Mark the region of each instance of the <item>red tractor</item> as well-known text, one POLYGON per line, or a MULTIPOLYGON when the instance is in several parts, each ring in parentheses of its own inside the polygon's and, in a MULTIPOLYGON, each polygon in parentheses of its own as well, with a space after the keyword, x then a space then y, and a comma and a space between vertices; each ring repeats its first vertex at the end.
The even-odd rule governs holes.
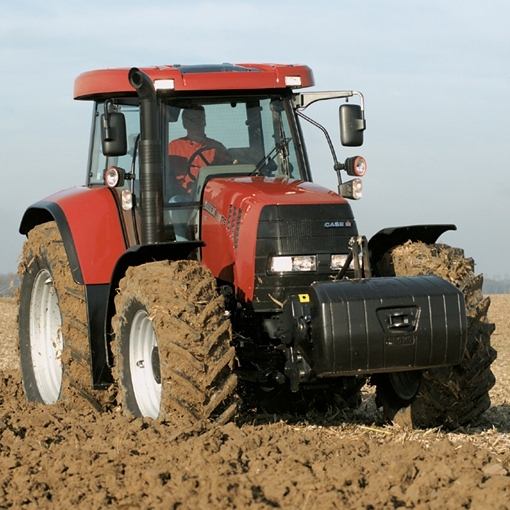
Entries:
POLYGON ((318 392, 354 406, 367 379, 376 386, 377 400, 389 421, 399 409, 409 407, 415 424, 452 427, 475 421, 490 405, 488 393, 495 380, 489 368, 496 355, 489 342, 493 326, 487 322, 488 300, 481 295, 482 278, 473 276, 474 261, 464 258, 462 251, 433 243, 454 225, 423 225, 383 229, 368 241, 358 231, 348 199, 359 199, 366 161, 357 155, 339 163, 326 129, 302 113, 310 104, 322 100, 343 100, 339 110, 342 146, 361 146, 365 127, 363 96, 357 91, 301 92, 314 84, 311 69, 300 65, 183 65, 94 71, 80 75, 75 82, 74 99, 94 101, 93 118, 86 184, 53 194, 28 208, 19 228, 26 237, 20 269, 19 341, 23 384, 28 400, 47 404, 85 399, 100 410, 116 404, 133 415, 162 419, 227 421, 236 414, 241 396, 285 394, 305 402, 318 392), (339 181, 338 194, 313 183, 300 123, 308 121, 325 132, 339 181), (354 178, 343 183, 341 171, 354 178))

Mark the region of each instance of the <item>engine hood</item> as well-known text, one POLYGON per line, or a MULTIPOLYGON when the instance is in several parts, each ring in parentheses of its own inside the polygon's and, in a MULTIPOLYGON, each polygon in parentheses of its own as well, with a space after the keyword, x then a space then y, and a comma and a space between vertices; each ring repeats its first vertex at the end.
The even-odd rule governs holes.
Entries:
MULTIPOLYGON (((351 208, 345 199, 325 188, 313 183, 294 180, 250 176, 246 177, 213 178, 206 185, 202 195, 201 238, 206 245, 202 250, 202 261, 218 279, 232 283, 241 302, 266 301, 254 295, 255 288, 264 284, 267 257, 273 254, 300 254, 311 253, 326 254, 346 252, 349 238, 357 232, 351 208)), ((319 274, 309 274, 310 279, 318 278, 319 274)), ((279 284, 282 294, 286 290, 279 284)))
POLYGON ((308 204, 347 203, 346 199, 332 191, 315 183, 298 180, 292 180, 280 178, 273 178, 254 176, 248 177, 220 178, 213 179, 207 183, 203 199, 226 200, 230 203, 241 199, 245 206, 259 204, 263 205, 308 204))

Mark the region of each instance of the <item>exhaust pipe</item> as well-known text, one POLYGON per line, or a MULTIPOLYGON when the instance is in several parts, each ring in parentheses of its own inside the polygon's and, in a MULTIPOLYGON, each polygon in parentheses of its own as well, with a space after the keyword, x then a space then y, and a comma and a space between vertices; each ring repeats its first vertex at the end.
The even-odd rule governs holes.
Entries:
POLYGON ((130 83, 137 92, 140 102, 140 121, 141 127, 139 149, 141 205, 142 237, 142 244, 154 244, 164 241, 163 198, 163 180, 162 171, 163 167, 161 147, 159 137, 156 95, 153 83, 147 74, 135 67, 129 70, 128 78, 130 83))

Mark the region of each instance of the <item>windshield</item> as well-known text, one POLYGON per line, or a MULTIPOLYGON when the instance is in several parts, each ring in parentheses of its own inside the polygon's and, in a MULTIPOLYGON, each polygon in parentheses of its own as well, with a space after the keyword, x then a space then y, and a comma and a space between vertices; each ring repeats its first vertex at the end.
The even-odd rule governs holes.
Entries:
POLYGON ((168 142, 168 176, 167 185, 171 192, 190 192, 202 168, 221 166, 223 171, 231 171, 234 175, 237 169, 241 174, 261 175, 268 177, 285 177, 291 179, 303 179, 304 173, 300 166, 295 147, 295 141, 282 100, 269 98, 260 100, 248 100, 225 103, 199 102, 188 102, 182 105, 170 104, 166 105, 166 120, 164 124, 167 128, 166 138, 168 142))
MULTIPOLYGON (((201 168, 212 166, 230 166, 234 176, 237 168, 240 174, 250 173, 267 177, 282 177, 306 180, 306 173, 296 151, 296 135, 289 122, 284 100, 272 98, 226 102, 195 101, 182 104, 174 102, 162 105, 163 131, 161 138, 166 141, 165 145, 164 169, 165 195, 183 192, 178 186, 190 192, 190 182, 196 179, 201 168)), ((104 184, 104 170, 111 165, 122 166, 127 172, 134 170, 138 180, 137 140, 140 130, 139 107, 131 101, 127 104, 117 101, 114 110, 123 113, 126 119, 128 143, 128 152, 125 156, 107 158, 102 154, 100 120, 105 106, 101 103, 97 104, 96 119, 89 172, 89 184, 104 184), (131 168, 134 156, 135 167, 131 168)))

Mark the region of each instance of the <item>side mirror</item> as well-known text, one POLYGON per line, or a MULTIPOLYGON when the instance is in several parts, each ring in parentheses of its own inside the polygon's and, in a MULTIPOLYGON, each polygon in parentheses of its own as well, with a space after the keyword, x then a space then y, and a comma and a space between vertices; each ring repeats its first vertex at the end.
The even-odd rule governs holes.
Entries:
POLYGON ((169 106, 167 107, 168 117, 168 121, 171 123, 176 123, 179 118, 179 116, 181 112, 181 108, 180 108, 173 106, 169 106))
MULTIPOLYGON (((124 115, 122 113, 114 112, 106 113, 101 116, 101 127, 102 149, 104 155, 108 157, 121 156, 125 155, 127 151, 126 123, 124 115)), ((108 111, 108 105, 104 110, 108 111)))
POLYGON ((352 104, 344 104, 340 106, 339 112, 340 122, 341 141, 342 145, 351 147, 360 146, 363 144, 363 131, 366 129, 366 125, 363 112, 360 105, 352 104))

